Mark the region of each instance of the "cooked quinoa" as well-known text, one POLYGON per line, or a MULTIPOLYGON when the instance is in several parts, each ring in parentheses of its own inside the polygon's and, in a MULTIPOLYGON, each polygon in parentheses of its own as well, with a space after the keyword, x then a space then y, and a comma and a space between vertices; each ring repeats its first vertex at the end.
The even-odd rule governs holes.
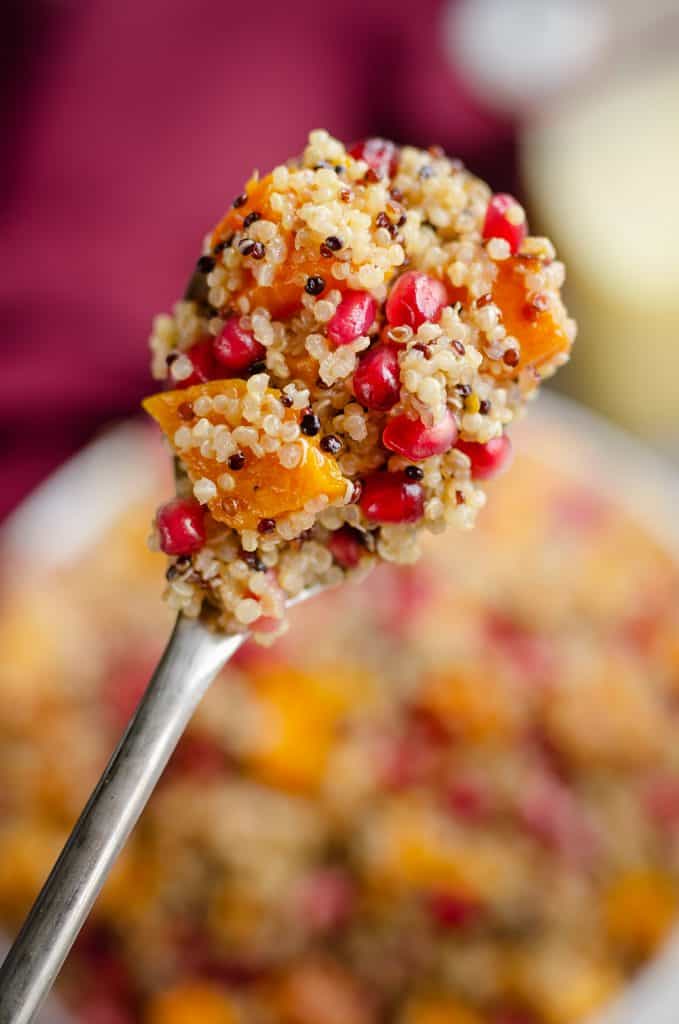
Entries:
POLYGON ((150 543, 170 555, 166 598, 171 607, 193 617, 208 611, 219 628, 273 633, 281 621, 286 599, 311 586, 337 583, 348 573, 362 573, 378 560, 410 564, 418 558, 423 533, 440 533, 449 525, 469 529, 485 501, 484 480, 508 463, 511 447, 505 431, 544 378, 566 361, 576 331, 559 297, 565 271, 548 239, 528 235, 524 211, 511 196, 491 194, 489 187, 435 147, 426 151, 369 138, 348 150, 324 131, 313 131, 302 156, 262 177, 255 173, 205 243, 186 297, 169 314, 156 317, 151 338, 153 375, 170 389, 146 400, 145 407, 159 421, 179 462, 178 498, 159 509, 150 543))
MULTIPOLYGON (((676 921, 679 902, 679 570, 676 557, 583 476, 602 461, 599 435, 553 428, 536 409, 511 476, 498 481, 486 514, 462 546, 454 534, 425 540, 422 560, 412 567, 381 566, 358 586, 348 584, 293 612, 290 632, 269 649, 247 643, 206 695, 107 885, 60 978, 59 991, 77 1024, 569 1024, 591 1019, 652 958, 676 921), (576 466, 574 475, 560 470, 566 454, 576 466)), ((149 458, 149 491, 74 562, 47 574, 41 560, 3 577, 0 605, 1 687, 0 926, 8 933, 19 926, 128 718, 166 641, 170 610, 157 600, 156 558, 143 548, 149 509, 170 482, 155 487, 149 458)), ((657 522, 674 511, 666 491, 651 509, 647 485, 624 462, 614 472, 631 505, 657 522)), ((142 438, 129 442, 132 460, 145 445, 142 438)))

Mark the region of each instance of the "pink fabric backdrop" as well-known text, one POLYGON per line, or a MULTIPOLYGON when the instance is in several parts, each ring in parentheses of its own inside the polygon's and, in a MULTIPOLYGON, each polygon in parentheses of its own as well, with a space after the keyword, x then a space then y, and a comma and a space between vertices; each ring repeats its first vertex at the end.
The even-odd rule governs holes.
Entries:
POLYGON ((266 169, 302 147, 308 128, 323 126, 347 140, 375 132, 424 144, 441 143, 499 186, 513 186, 513 130, 474 103, 447 62, 440 37, 441 3, 347 0, 331 7, 310 2, 233 4, 191 0, 97 0, 58 3, 20 1, 5 10, 2 126, 6 147, 0 167, 0 339, 4 388, 0 409, 0 432, 5 457, 0 512, 5 513, 61 460, 88 440, 103 424, 137 410, 140 396, 148 390, 146 338, 152 313, 169 307, 183 287, 205 231, 218 218, 253 166, 266 169))

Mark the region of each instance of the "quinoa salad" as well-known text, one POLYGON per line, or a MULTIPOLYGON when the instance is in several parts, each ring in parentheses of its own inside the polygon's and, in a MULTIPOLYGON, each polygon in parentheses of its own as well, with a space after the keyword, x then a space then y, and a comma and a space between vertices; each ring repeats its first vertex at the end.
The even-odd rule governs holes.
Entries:
MULTIPOLYGON (((576 1024, 607 1004, 658 950, 677 919, 679 886, 679 565, 635 520, 580 479, 579 468, 594 461, 591 438, 546 426, 538 410, 526 425, 512 474, 496 482, 493 499, 463 546, 453 534, 425 539, 422 559, 414 566, 379 565, 361 584, 348 583, 290 612, 291 629, 270 648, 247 642, 205 697, 107 884, 60 978, 58 991, 77 1024, 576 1024), (578 475, 561 472, 564 452, 570 453, 578 475)), ((157 453, 162 482, 134 505, 73 562, 46 574, 43 564, 4 577, 0 591, 2 801, 0 805, 0 928, 9 934, 19 925, 140 695, 166 638, 171 612, 157 600, 156 557, 144 549, 149 509, 169 485, 165 457, 157 453)), ((622 474, 639 507, 648 496, 629 473, 622 474)))
POLYGON ((192 617, 205 614, 223 631, 251 630, 270 637, 280 630, 286 601, 306 588, 340 582, 347 573, 361 574, 379 560, 410 565, 418 558, 424 533, 440 534, 448 525, 468 530, 485 502, 484 481, 508 465, 512 448, 506 430, 544 379, 567 360, 576 329, 559 296, 565 273, 548 239, 529 235, 524 210, 512 196, 496 193, 435 146, 426 151, 372 137, 347 149, 324 131, 313 131, 302 156, 250 180, 206 241, 186 296, 170 314, 155 318, 151 341, 153 376, 168 388, 143 402, 165 433, 178 463, 177 495, 157 511, 150 545, 169 555, 166 598, 172 608, 192 617))

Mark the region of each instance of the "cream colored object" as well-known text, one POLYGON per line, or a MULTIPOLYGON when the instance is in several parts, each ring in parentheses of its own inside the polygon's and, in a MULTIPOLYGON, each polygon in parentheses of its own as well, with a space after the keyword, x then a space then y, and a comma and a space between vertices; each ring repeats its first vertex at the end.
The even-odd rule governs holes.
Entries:
POLYGON ((539 228, 548 230, 569 267, 569 299, 581 327, 571 377, 580 396, 642 433, 663 441, 679 437, 679 190, 677 175, 679 164, 679 68, 668 64, 609 81, 595 93, 570 103, 567 109, 553 112, 524 136, 522 147, 523 171, 539 228))

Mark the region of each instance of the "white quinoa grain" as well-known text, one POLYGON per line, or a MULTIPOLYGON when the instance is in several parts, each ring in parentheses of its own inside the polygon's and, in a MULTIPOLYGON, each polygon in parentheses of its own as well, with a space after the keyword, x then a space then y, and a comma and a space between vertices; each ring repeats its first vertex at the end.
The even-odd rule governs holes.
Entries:
POLYGON ((196 499, 202 504, 206 504, 217 496, 217 488, 214 482, 205 477, 201 477, 194 483, 193 492, 196 499))

